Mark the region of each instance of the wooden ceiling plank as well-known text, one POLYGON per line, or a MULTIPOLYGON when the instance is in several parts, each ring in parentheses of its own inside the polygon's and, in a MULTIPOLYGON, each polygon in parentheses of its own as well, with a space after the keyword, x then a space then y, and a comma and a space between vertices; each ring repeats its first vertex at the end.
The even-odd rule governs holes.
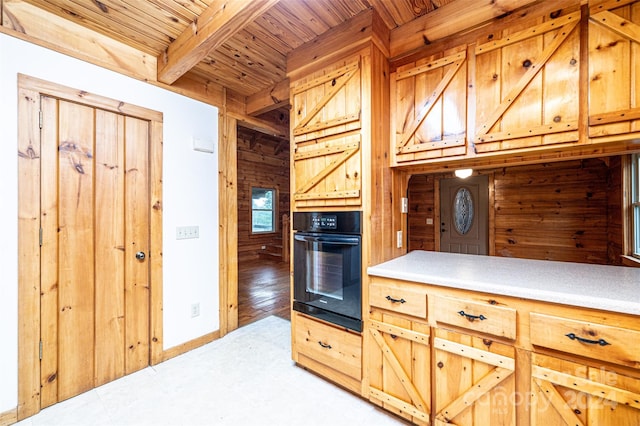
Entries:
POLYGON ((111 18, 105 19, 104 15, 96 11, 95 8, 87 7, 87 2, 68 1, 34 0, 30 0, 29 3, 43 10, 109 37, 117 41, 149 54, 156 56, 171 40, 167 37, 156 34, 152 35, 145 31, 141 31, 139 23, 133 26, 129 26, 111 18))
POLYGON ((219 47, 241 29, 276 4, 279 0, 214 0, 193 25, 189 27, 172 43, 168 47, 165 52, 158 55, 158 80, 167 84, 171 84, 186 72, 192 68, 212 51, 219 47))

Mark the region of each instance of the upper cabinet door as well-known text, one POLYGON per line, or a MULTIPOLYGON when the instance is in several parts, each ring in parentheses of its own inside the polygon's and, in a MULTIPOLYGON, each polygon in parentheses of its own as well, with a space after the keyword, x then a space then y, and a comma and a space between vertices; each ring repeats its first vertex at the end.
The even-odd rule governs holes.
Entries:
POLYGON ((640 1, 627 0, 605 1, 589 1, 590 14, 589 21, 589 137, 594 138, 628 138, 630 133, 640 132, 640 58, 640 1))
POLYGON ((401 67, 391 75, 392 127, 392 153, 396 163, 462 155, 466 154, 466 118, 467 54, 465 45, 444 54, 428 57, 401 67))
POLYGON ((536 24, 531 25, 531 21, 510 27, 500 33, 494 33, 491 41, 477 45, 475 51, 475 125, 474 150, 478 153, 537 147, 552 144, 578 142, 580 55, 580 11, 557 15, 552 13, 538 19, 536 24))
POLYGON ((358 55, 324 68, 292 82, 291 89, 293 108, 291 115, 292 129, 292 177, 294 188, 292 196, 296 207, 352 206, 361 205, 362 171, 361 155, 362 133, 362 92, 361 57, 358 55))

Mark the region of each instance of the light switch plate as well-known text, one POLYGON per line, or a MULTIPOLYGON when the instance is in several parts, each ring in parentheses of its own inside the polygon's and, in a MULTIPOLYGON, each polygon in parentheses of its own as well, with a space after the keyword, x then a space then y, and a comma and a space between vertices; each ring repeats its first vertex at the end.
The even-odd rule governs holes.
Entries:
POLYGON ((408 198, 403 197, 402 199, 401 197, 401 213, 408 213, 408 198))
POLYGON ((402 248, 403 244, 403 235, 402 231, 397 231, 397 248, 402 248))
POLYGON ((176 240, 185 239, 192 239, 199 238, 199 226, 180 226, 176 228, 176 240))

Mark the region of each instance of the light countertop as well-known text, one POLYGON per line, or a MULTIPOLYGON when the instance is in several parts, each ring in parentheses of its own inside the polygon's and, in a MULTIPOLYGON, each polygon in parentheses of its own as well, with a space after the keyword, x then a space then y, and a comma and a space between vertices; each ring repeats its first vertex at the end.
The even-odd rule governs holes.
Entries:
POLYGON ((640 315, 640 268, 623 267, 565 262, 457 254, 426 251, 413 251, 405 255, 368 268, 369 275, 508 296, 630 314, 640 315))

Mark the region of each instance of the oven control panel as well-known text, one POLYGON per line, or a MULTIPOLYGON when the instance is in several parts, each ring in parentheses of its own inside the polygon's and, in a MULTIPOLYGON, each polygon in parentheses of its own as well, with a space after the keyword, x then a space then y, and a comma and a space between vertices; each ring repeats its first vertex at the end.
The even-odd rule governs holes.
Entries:
POLYGON ((293 226, 294 230, 304 232, 325 232, 338 233, 361 234, 361 221, 362 213, 359 211, 342 211, 338 212, 293 212, 293 226))
POLYGON ((337 215, 319 215, 317 216, 311 217, 311 225, 312 229, 317 230, 335 230, 337 227, 337 215))

